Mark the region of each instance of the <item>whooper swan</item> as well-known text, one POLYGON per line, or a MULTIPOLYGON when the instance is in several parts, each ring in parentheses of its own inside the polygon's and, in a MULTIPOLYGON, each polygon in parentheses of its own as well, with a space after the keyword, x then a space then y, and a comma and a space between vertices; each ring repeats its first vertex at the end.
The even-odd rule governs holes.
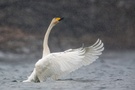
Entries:
POLYGON ((102 53, 102 52, 104 49, 102 41, 99 38, 96 42, 96 43, 91 46, 87 47, 83 47, 76 49, 70 49, 63 52, 54 53, 50 53, 50 51, 48 45, 48 38, 52 28, 64 18, 62 18, 56 17, 58 18, 53 18, 48 28, 44 38, 43 45, 43 54, 41 59, 36 62, 35 67, 32 73, 28 78, 27 80, 23 81, 24 82, 44 82, 47 78, 51 77, 52 79, 57 80, 60 76, 64 74, 68 74, 74 71, 83 66, 89 65, 90 64, 96 60, 102 53))

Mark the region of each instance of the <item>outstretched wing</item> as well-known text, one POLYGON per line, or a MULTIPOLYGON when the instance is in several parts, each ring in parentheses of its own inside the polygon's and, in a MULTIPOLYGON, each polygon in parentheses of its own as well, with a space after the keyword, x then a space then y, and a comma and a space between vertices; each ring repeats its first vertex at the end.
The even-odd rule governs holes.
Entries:
POLYGON ((52 54, 48 57, 49 61, 49 70, 51 70, 51 72, 55 75, 53 76, 57 75, 60 75, 65 73, 69 73, 83 66, 89 65, 90 64, 96 60, 99 56, 100 54, 101 56, 102 52, 104 49, 102 41, 98 39, 95 44, 94 44, 91 46, 84 48, 83 47, 78 49, 70 49, 66 51, 59 53, 54 53, 52 54))

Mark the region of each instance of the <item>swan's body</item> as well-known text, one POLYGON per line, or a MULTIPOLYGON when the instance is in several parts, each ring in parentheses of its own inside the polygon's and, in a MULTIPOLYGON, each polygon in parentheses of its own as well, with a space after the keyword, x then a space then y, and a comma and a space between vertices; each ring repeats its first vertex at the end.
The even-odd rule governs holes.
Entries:
POLYGON ((48 77, 54 78, 52 79, 57 80, 61 75, 70 73, 70 72, 74 71, 79 68, 83 66, 89 65, 90 64, 95 61, 98 57, 98 56, 102 54, 102 52, 104 49, 102 41, 98 39, 96 43, 91 46, 87 47, 83 47, 76 49, 70 49, 63 52, 54 53, 50 53, 50 51, 48 45, 48 39, 50 32, 53 27, 54 26, 62 19, 60 18, 54 18, 51 23, 48 29, 44 38, 43 47, 43 55, 41 59, 35 64, 35 67, 32 73, 28 78, 28 79, 23 82, 41 82, 45 81, 48 77))

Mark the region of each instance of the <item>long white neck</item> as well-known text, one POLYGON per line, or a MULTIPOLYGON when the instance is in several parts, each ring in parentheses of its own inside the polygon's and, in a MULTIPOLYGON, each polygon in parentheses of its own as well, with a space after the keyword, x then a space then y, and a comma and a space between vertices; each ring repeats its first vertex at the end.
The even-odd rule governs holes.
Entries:
POLYGON ((51 21, 51 24, 50 24, 44 37, 43 46, 43 53, 42 57, 46 56, 46 55, 50 54, 50 50, 48 45, 48 41, 49 35, 51 31, 51 29, 52 29, 54 25, 53 25, 51 21))

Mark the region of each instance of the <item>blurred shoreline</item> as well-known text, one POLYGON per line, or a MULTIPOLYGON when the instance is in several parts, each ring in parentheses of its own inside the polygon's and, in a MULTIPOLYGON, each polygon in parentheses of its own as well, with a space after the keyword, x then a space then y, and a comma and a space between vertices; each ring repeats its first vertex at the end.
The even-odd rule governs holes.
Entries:
MULTIPOLYGON (((22 30, 15 28, 0 28, 0 50, 1 52, 10 53, 14 53, 19 54, 24 53, 28 54, 31 53, 42 52, 42 46, 44 34, 40 35, 41 34, 32 34, 24 32, 22 30), (12 31, 15 30, 15 32, 12 31)), ((98 38, 102 40, 104 44, 105 48, 105 50, 110 51, 110 50, 113 51, 113 50, 120 51, 122 50, 126 51, 131 50, 129 51, 135 50, 134 45, 128 44, 115 38, 109 38, 101 37, 101 38, 96 35, 98 34, 91 34, 88 36, 89 35, 84 35, 84 37, 77 38, 73 37, 71 37, 63 36, 60 40, 59 38, 61 37, 52 36, 50 33, 49 42, 49 46, 52 52, 58 52, 66 50, 72 48, 77 48, 81 47, 82 44, 86 45, 84 46, 89 46, 95 43, 98 38)), ((53 35, 53 32, 52 33, 53 35)))

